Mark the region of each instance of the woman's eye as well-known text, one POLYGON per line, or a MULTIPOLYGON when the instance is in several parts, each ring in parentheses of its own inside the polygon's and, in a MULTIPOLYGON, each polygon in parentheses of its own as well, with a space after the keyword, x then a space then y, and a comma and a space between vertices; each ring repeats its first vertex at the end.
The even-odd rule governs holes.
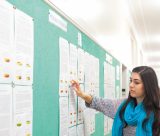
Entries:
POLYGON ((133 84, 140 84, 140 83, 135 81, 129 80, 129 83, 132 83, 133 81, 133 84))

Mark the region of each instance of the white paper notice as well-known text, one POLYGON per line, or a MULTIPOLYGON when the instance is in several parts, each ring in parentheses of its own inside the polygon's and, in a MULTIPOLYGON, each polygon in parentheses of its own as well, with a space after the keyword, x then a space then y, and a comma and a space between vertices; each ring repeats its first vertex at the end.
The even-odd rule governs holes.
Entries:
POLYGON ((24 114, 18 114, 16 115, 15 113, 14 118, 14 127, 13 125, 14 129, 13 127, 14 132, 13 130, 15 136, 24 136, 25 134, 25 128, 23 123, 24 117, 25 119, 24 114))
POLYGON ((87 108, 84 112, 84 124, 85 136, 90 136, 90 109, 87 108))
POLYGON ((32 112, 33 110, 33 93, 32 86, 15 86, 13 89, 13 95, 14 109, 14 113, 19 113, 28 112, 32 112))
POLYGON ((85 132, 85 136, 89 136, 95 132, 95 110, 90 109, 86 109, 84 112, 84 122, 85 132))
POLYGON ((108 126, 108 117, 106 116, 104 116, 104 135, 107 135, 109 133, 108 126))
POLYGON ((3 0, 3 1, 0 2, 0 83, 10 83, 12 82, 13 66, 13 33, 14 29, 13 16, 13 6, 8 3, 8 2, 3 0))
POLYGON ((116 89, 115 84, 115 77, 116 79, 115 74, 115 67, 108 63, 104 62, 104 96, 107 98, 115 98, 115 94, 116 90, 114 89, 116 89))
POLYGON ((1 84, 0 87, 0 136, 12 136, 12 90, 10 85, 5 85, 1 84))
POLYGON ((84 83, 84 72, 85 60, 84 51, 82 49, 78 48, 78 79, 79 83, 84 83))
POLYGON ((113 87, 107 84, 104 84, 104 96, 105 98, 114 99, 115 97, 115 91, 113 87))
MULTIPOLYGON (((82 98, 78 97, 78 114, 77 123, 79 124, 84 123, 84 113, 83 113, 86 108, 85 103, 85 102, 82 98)), ((80 84, 81 89, 84 90, 84 84, 80 84)))
POLYGON ((113 119, 109 118, 108 119, 108 131, 111 131, 112 129, 113 119))
POLYGON ((78 116, 77 120, 78 122, 77 123, 79 124, 84 123, 83 116, 83 112, 85 108, 85 104, 83 99, 82 101, 82 98, 79 97, 78 100, 78 116))
POLYGON ((90 134, 93 134, 95 131, 95 109, 94 111, 92 110, 90 114, 91 118, 90 116, 90 134))
POLYGON ((60 117, 59 115, 60 119, 60 123, 59 126, 60 124, 59 129, 59 136, 68 136, 68 97, 60 97, 59 99, 60 109, 59 113, 60 117))
MULTIPOLYGON (((95 87, 98 88, 99 88, 99 78, 100 80, 99 74, 100 70, 99 69, 99 59, 95 58, 94 61, 95 67, 94 65, 95 77, 95 87)), ((99 93, 100 92, 95 93, 98 94, 97 96, 99 96, 99 93)))
POLYGON ((55 25, 63 30, 67 32, 67 22, 60 16, 55 12, 51 10, 49 10, 49 22, 53 23, 55 25))
POLYGON ((33 122, 32 116, 32 112, 28 113, 30 112, 26 113, 25 114, 24 124, 25 126, 25 135, 28 136, 32 136, 32 124, 33 126, 32 122, 33 122))
POLYGON ((69 128, 69 136, 76 136, 77 134, 76 130, 76 126, 69 128))
POLYGON ((91 74, 90 71, 91 70, 90 63, 90 57, 89 53, 85 52, 85 83, 89 84, 91 82, 90 79, 91 76, 89 75, 91 74))
POLYGON ((14 126, 13 125, 14 134, 16 136, 32 136, 32 113, 29 112, 27 113, 28 112, 20 114, 15 114, 14 117, 14 124, 13 122, 14 126))
POLYGON ((116 89, 116 98, 121 98, 121 93, 120 88, 117 84, 116 89))
POLYGON ((120 80, 120 66, 118 64, 116 67, 116 80, 120 80))
POLYGON ((76 125, 77 121, 77 97, 74 91, 75 90, 70 89, 69 94, 69 125, 70 127, 76 125))
POLYGON ((70 80, 74 80, 72 79, 77 80, 77 47, 74 45, 70 43, 70 80))
POLYGON ((99 91, 98 93, 99 89, 99 60, 95 57, 85 52, 85 91, 90 94, 92 95, 96 95, 99 96, 99 91))
POLYGON ((32 85, 33 81, 33 48, 34 44, 33 29, 33 19, 29 16, 22 12, 17 9, 15 11, 15 51, 14 66, 15 64, 14 80, 15 84, 26 85, 32 85))
POLYGON ((84 124, 81 124, 77 126, 77 136, 85 136, 84 133, 84 124))
POLYGON ((62 96, 68 96, 68 91, 69 87, 68 89, 69 83, 69 46, 68 41, 60 37, 59 39, 59 43, 60 57, 60 77, 59 81, 60 79, 59 84, 59 95, 62 96))
POLYGON ((82 46, 82 36, 80 32, 78 32, 78 45, 82 46))

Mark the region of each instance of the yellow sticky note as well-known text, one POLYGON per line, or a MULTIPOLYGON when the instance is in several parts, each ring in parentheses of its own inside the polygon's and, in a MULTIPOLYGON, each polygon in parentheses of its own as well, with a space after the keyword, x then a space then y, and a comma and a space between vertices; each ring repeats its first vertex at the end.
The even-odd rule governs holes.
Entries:
POLYGON ((30 79, 29 75, 28 77, 26 77, 27 80, 31 80, 30 79))
POLYGON ((26 124, 30 124, 31 122, 30 121, 26 121, 26 124))
POLYGON ((10 59, 8 58, 4 58, 5 63, 6 62, 10 62, 10 59))
POLYGON ((9 78, 10 75, 6 73, 4 75, 5 78, 9 78))
POLYGON ((26 64, 27 67, 31 67, 30 64, 26 64))
POLYGON ((23 78, 20 76, 16 76, 17 79, 20 80, 23 78))
POLYGON ((22 66, 22 64, 19 60, 17 63, 17 65, 22 66))
POLYGON ((22 125, 22 123, 17 123, 17 127, 23 126, 22 125))

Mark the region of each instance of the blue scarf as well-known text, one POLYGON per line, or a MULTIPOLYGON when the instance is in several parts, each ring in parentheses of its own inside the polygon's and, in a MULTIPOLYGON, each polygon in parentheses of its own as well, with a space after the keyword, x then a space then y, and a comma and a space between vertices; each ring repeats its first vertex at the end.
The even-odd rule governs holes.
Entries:
MULTIPOLYGON (((145 110, 144 112, 143 104, 141 103, 139 103, 135 108, 134 103, 132 100, 131 102, 129 102, 125 110, 124 114, 124 118, 128 125, 131 126, 136 126, 136 136, 152 136, 152 126, 154 117, 152 113, 150 117, 150 118, 146 124, 146 132, 142 127, 143 120, 147 117, 145 116, 147 116, 145 110)), ((118 110, 115 116, 112 128, 112 136, 122 136, 123 134, 123 128, 124 126, 119 116, 119 112, 121 108, 125 102, 123 102, 118 109, 118 110)))

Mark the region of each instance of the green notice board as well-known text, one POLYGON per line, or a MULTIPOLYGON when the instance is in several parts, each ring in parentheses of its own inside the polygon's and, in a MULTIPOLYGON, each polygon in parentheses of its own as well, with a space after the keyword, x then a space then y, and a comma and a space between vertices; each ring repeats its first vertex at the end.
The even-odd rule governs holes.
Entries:
MULTIPOLYGON (((99 71, 100 81, 99 80, 100 91, 99 93, 102 98, 104 95, 104 61, 106 61, 106 51, 84 33, 78 28, 66 19, 62 18, 67 21, 67 32, 63 30, 49 22, 48 18, 49 14, 49 10, 52 9, 47 3, 42 0, 7 0, 17 8, 30 16, 34 19, 34 73, 33 78, 34 76, 33 87, 33 136, 59 136, 59 95, 58 91, 59 87, 59 37, 63 37, 70 42, 78 46, 78 32, 80 32, 82 36, 82 49, 99 59, 99 67, 100 73, 99 71)), ((92 134, 92 136, 104 136, 104 117, 102 113, 98 113, 96 116, 96 122, 95 133, 92 134)), ((119 61, 113 57, 113 66, 120 65, 119 61)), ((120 86, 120 80, 116 80, 116 85, 120 86)))

